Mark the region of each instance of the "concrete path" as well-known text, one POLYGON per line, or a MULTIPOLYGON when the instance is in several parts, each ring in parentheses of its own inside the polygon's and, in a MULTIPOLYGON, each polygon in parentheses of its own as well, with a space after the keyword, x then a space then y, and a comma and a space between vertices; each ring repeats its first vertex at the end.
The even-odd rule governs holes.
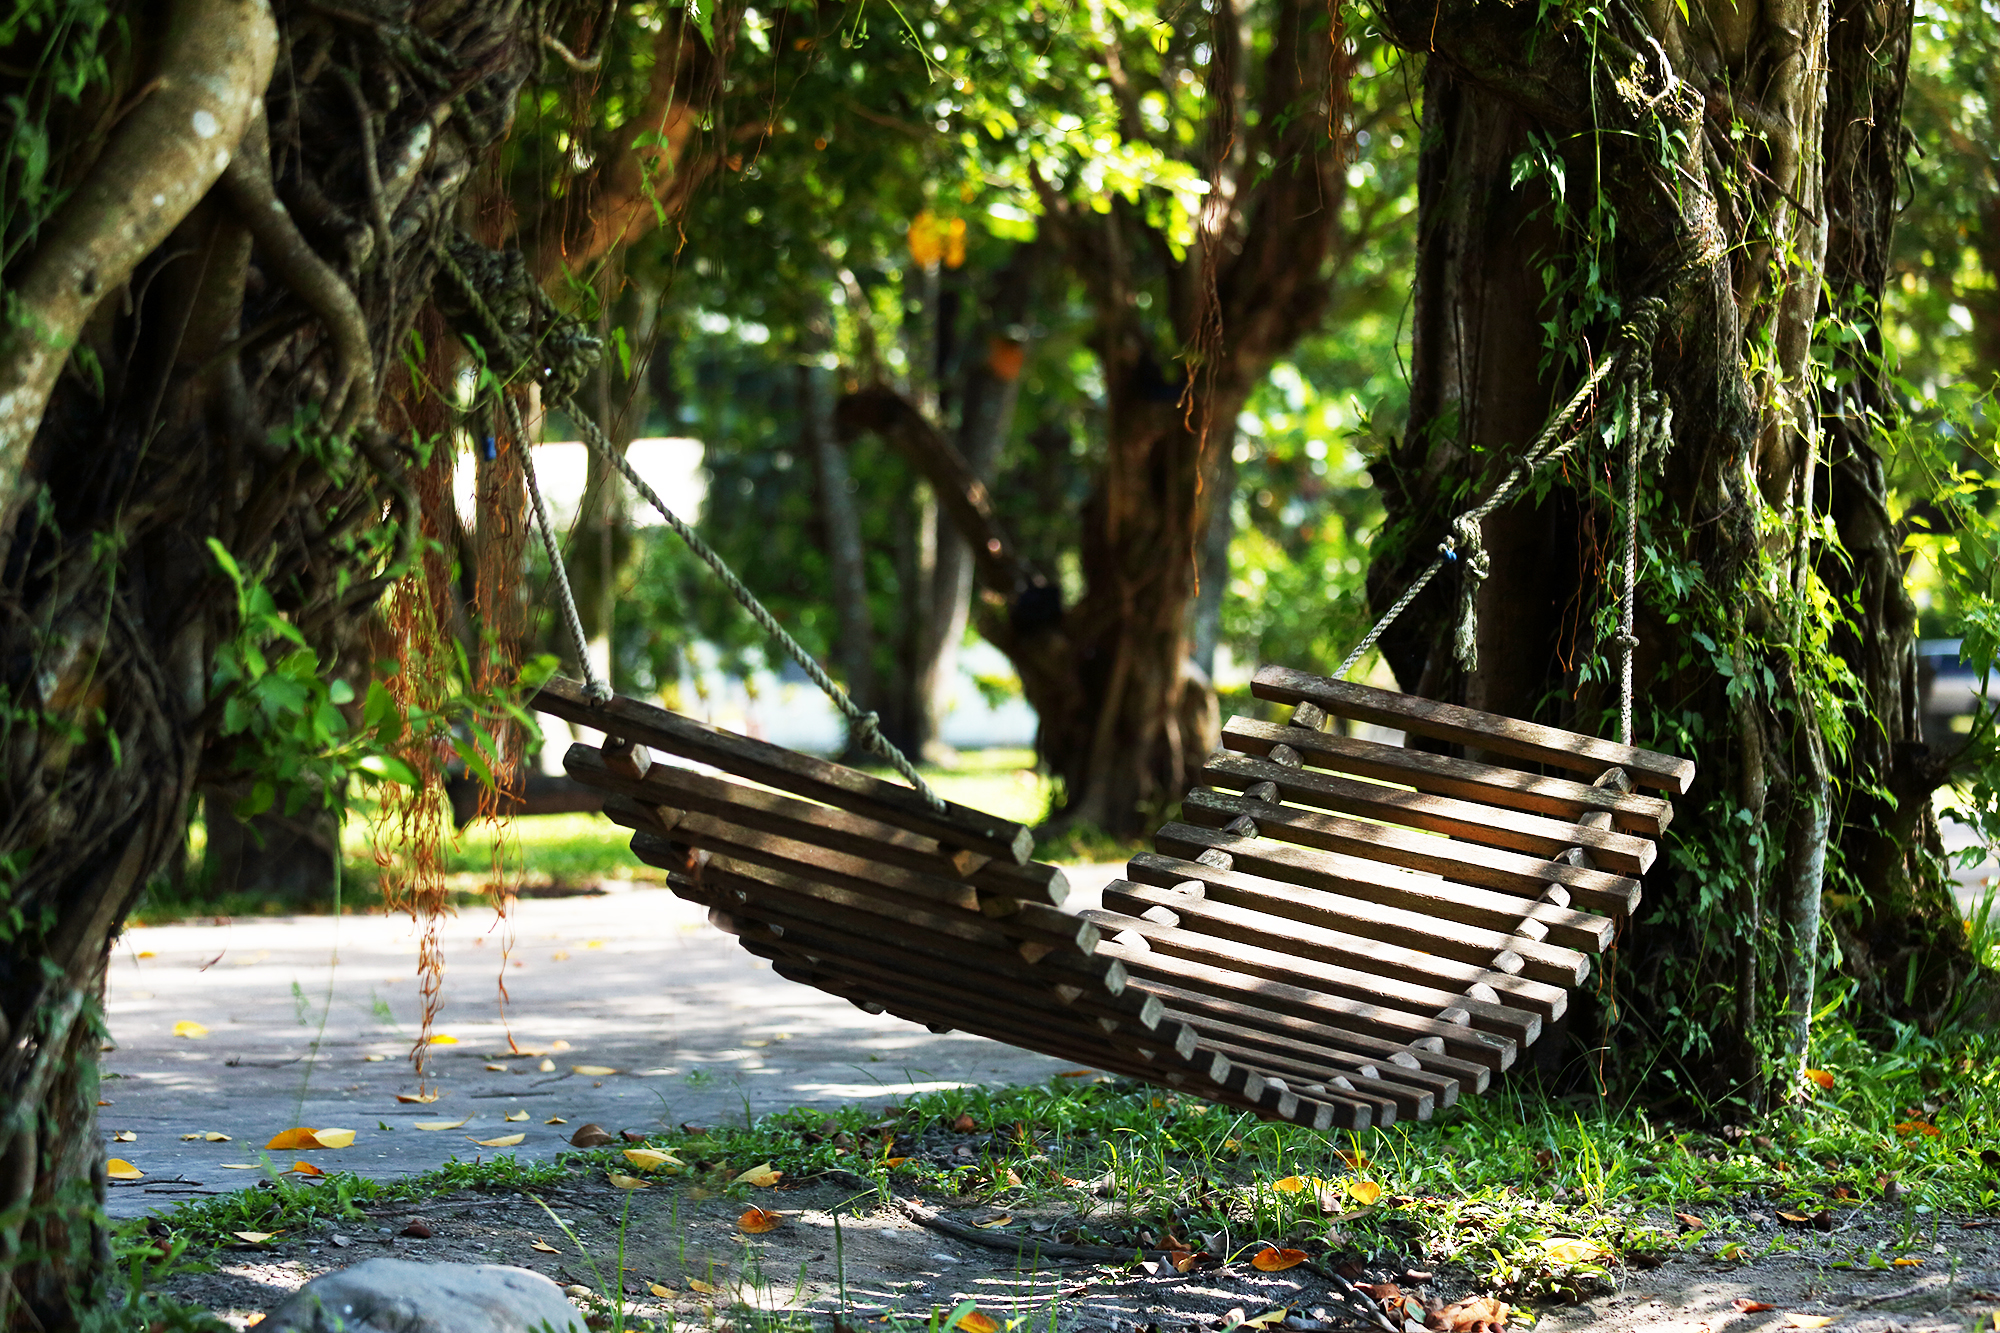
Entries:
MULTIPOLYGON (((587 1120, 615 1131, 736 1120, 795 1105, 889 1102, 915 1091, 962 1085, 1040 1082, 1067 1064, 967 1034, 939 1034, 782 980, 707 923, 702 910, 659 888, 612 886, 605 896, 519 902, 508 950, 489 910, 475 908, 445 922, 440 936, 448 971, 435 1032, 455 1040, 432 1047, 431 1103, 399 1102, 419 1089, 407 1059, 421 1017, 416 929, 402 916, 267 918, 135 928, 118 940, 110 972, 102 1125, 112 1152, 145 1174, 111 1189, 110 1212, 125 1217, 176 1199, 244 1188, 267 1156, 281 1170, 301 1161, 381 1178, 502 1152, 547 1159, 587 1120), (272 1136, 296 1126, 355 1129, 355 1143, 339 1150, 263 1151, 272 1136), (503 1023, 496 990, 504 955, 508 1003, 503 1023), (494 1149, 477 1142, 525 1133, 519 1146, 494 1149), (461 1121, 457 1128, 424 1130, 418 1125, 461 1121)), ((1092 898, 1121 866, 1067 867, 1077 898, 1092 898)))

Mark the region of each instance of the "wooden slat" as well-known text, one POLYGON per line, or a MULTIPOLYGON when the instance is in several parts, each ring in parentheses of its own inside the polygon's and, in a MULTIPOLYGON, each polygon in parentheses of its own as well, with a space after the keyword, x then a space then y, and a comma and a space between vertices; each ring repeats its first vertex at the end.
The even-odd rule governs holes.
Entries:
POLYGON ((1226 749, 1262 756, 1281 743, 1294 749, 1307 765, 1488 805, 1497 805, 1573 821, 1587 812, 1602 810, 1612 813, 1614 828, 1643 837, 1657 838, 1672 820, 1672 804, 1657 796, 1602 790, 1589 784, 1302 728, 1235 716, 1224 725, 1222 740, 1226 749))
POLYGON ((1608 768, 1624 767, 1641 785, 1685 795, 1696 772, 1692 761, 1495 714, 1268 665, 1254 675, 1251 690, 1256 697, 1291 704, 1310 701, 1329 714, 1594 776, 1608 768))
MULTIPOLYGON (((1434 1049, 1351 1030, 1330 1023, 1280 1012, 1202 988, 1190 988, 1162 977, 1133 978, 1133 987, 1158 996, 1177 1012, 1198 1016, 1195 1026, 1201 1031, 1213 1019, 1371 1059, 1397 1061, 1404 1058, 1417 1061, 1414 1070, 1403 1066, 1403 1072, 1431 1079, 1443 1078, 1465 1092, 1478 1093, 1488 1089, 1492 1071, 1486 1065, 1462 1059, 1434 1049)), ((1440 1105, 1451 1104, 1440 1091, 1440 1105)))
POLYGON ((642 804, 661 805, 719 817, 739 826, 946 878, 960 878, 981 890, 1059 906, 1067 895, 1067 881, 1055 865, 990 860, 961 878, 951 855, 934 839, 842 810, 661 762, 653 763, 644 777, 635 779, 611 770, 596 747, 575 743, 565 755, 565 767, 572 777, 598 790, 628 797, 642 804))
POLYGON ((618 823, 668 837, 672 843, 692 845, 729 859, 764 866, 838 889, 880 900, 894 911, 918 906, 944 913, 963 912, 967 921, 979 923, 1005 937, 1090 950, 1095 937, 1077 930, 1077 917, 1045 904, 1010 901, 1012 909, 1005 917, 982 916, 977 890, 964 883, 865 860, 804 843, 738 827, 705 814, 684 813, 670 828, 658 822, 654 810, 622 796, 607 800, 605 814, 618 823))
MULTIPOLYGON (((1123 976, 1078 949, 1055 949, 1028 965, 1016 946, 982 917, 897 907, 775 870, 714 856, 699 872, 700 881, 718 888, 707 902, 735 915, 784 911, 787 925, 810 924, 845 931, 892 958, 898 950, 907 951, 913 961, 919 956, 967 977, 1022 975, 1041 989, 1060 983, 1088 987, 1101 981, 1114 997, 1123 987, 1123 976), (728 893, 746 893, 752 901, 729 901, 728 893)), ((643 861, 692 876, 671 842, 642 832, 632 839, 633 850, 643 861)))
POLYGON ((1396 1100, 1377 1089, 1365 1088, 1342 1071, 1322 1062, 1287 1056, 1236 1045, 1218 1038, 1203 1038, 1201 1050, 1216 1052, 1235 1065, 1253 1069, 1269 1077, 1283 1080, 1288 1089, 1304 1097, 1325 1098, 1359 1102, 1370 1107, 1376 1127, 1385 1127, 1399 1119, 1400 1111, 1396 1100))
POLYGON ((936 811, 912 790, 833 763, 702 724, 661 708, 617 696, 603 703, 590 699, 578 683, 557 677, 544 684, 533 705, 567 721, 716 767, 729 773, 930 837, 949 847, 970 849, 1022 865, 1030 859, 1034 839, 1026 827, 964 806, 948 803, 944 812, 936 811))
POLYGON ((1533 921, 1547 930, 1548 942, 1599 954, 1613 941, 1614 924, 1609 918, 1581 913, 1568 908, 1425 877, 1358 858, 1184 824, 1165 824, 1155 836, 1155 845, 1167 853, 1193 860, 1209 848, 1229 853, 1238 866, 1265 877, 1361 898, 1503 933, 1517 932, 1523 920, 1533 921))
POLYGON ((1505 929, 1488 929, 1440 919, 1424 912, 1387 905, 1318 888, 1296 887, 1239 871, 1219 869, 1199 862, 1156 853, 1140 853, 1127 864, 1127 877, 1138 883, 1165 889, 1189 880, 1203 884, 1208 900, 1409 948, 1485 969, 1510 970, 1517 965, 1521 976, 1562 988, 1581 984, 1590 974, 1588 955, 1566 947, 1510 936, 1505 929), (1504 955, 1511 953, 1519 962, 1511 964, 1504 955))
POLYGON ((1185 795, 1181 813, 1188 822, 1222 828, 1241 816, 1250 818, 1268 838, 1433 875, 1500 893, 1532 899, 1545 895, 1551 886, 1561 886, 1570 902, 1580 910, 1614 916, 1628 915, 1638 907, 1642 889, 1638 880, 1608 872, 1332 814, 1295 810, 1231 793, 1196 788, 1185 795))
POLYGON ((1108 939, 1099 945, 1098 956, 1122 961, 1133 978, 1157 978, 1182 987, 1199 988, 1236 998, 1241 1002, 1316 1020, 1387 1040, 1408 1042, 1421 1037, 1441 1040, 1447 1053, 1499 1073, 1513 1064, 1519 1044, 1507 1038, 1459 1024, 1393 1010, 1154 951, 1140 951, 1108 939))
MULTIPOLYGON (((1322 962, 1261 945, 1212 937, 1198 932, 1104 909, 1088 909, 1083 915, 1108 934, 1128 931, 1142 938, 1155 951, 1385 1008, 1426 1016, 1454 1007, 1467 1015, 1472 1027, 1499 1034, 1526 1047, 1540 1036, 1541 1016, 1533 1011, 1472 999, 1458 992, 1322 962)), ((1119 944, 1132 947, 1119 937, 1119 944)))
POLYGON ((1226 1022, 1210 1014, 1197 1015, 1169 1006, 1165 1022, 1180 1022, 1197 1031, 1203 1043, 1226 1051, 1230 1047, 1253 1052, 1258 1059, 1267 1054, 1320 1066, 1343 1075, 1356 1084, 1395 1102, 1399 1118, 1429 1119, 1440 1103, 1447 1106, 1457 1099, 1457 1080, 1381 1059, 1374 1059, 1272 1032, 1226 1022))
POLYGON ((1553 1021, 1567 1011, 1567 990, 1516 974, 1352 935, 1346 932, 1158 887, 1115 881, 1102 892, 1104 907, 1127 916, 1141 916, 1150 908, 1163 907, 1174 913, 1181 928, 1231 943, 1281 948, 1286 955, 1352 968, 1459 993, 1474 985, 1489 985, 1505 1003, 1553 1021))
POLYGON ((1613 831, 1440 795, 1391 788, 1375 783, 1290 768, 1259 758, 1218 751, 1208 759, 1201 773, 1212 785, 1238 792, 1260 783, 1275 782, 1283 801, 1341 814, 1405 826, 1545 859, 1576 845, 1587 849, 1597 867, 1629 874, 1644 874, 1656 855, 1653 841, 1613 831))

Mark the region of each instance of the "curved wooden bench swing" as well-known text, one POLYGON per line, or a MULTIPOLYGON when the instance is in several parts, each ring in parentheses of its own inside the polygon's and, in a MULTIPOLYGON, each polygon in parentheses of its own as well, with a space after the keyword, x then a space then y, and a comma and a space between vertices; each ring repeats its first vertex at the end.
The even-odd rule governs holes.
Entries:
MULTIPOLYGON (((940 799, 715 554, 605 441, 588 412, 570 411, 589 445, 620 471, 912 786, 727 732, 595 686, 556 678, 539 691, 538 708, 608 737, 602 748, 572 746, 567 771, 607 795, 606 814, 634 830, 633 851, 782 976, 937 1029, 960 1029, 1311 1127, 1359 1129, 1426 1115, 1488 1085, 1555 1021, 1639 902, 1640 882, 1673 811, 1664 796, 1688 791, 1694 764, 1668 755, 1341 680, 1442 566, 1465 555, 1469 584, 1484 574, 1478 523, 1536 470, 1576 446, 1557 437, 1634 349, 1649 344, 1658 310, 1648 306, 1482 504, 1459 518, 1428 568, 1330 678, 1267 666, 1253 680, 1255 696, 1293 709, 1285 725, 1233 718, 1181 811, 1093 909, 1067 912, 1061 870, 1035 861, 1027 828, 940 799), (1510 766, 1377 743, 1326 730, 1338 718, 1508 759, 1510 766)), ((1639 380, 1629 381, 1622 603, 1623 737, 1630 741, 1637 502, 1642 436, 1665 440, 1668 420, 1639 380)), ((525 450, 525 470, 559 605, 580 662, 588 659, 559 547, 525 450)), ((1469 613, 1461 612, 1460 660, 1470 667, 1469 613)), ((488 318, 481 329, 503 349, 508 335, 488 318)), ((472 282, 446 265, 477 308, 472 282)), ((514 439, 527 438, 509 397, 514 439)))
POLYGON ((1032 861, 1028 829, 959 805, 935 810, 911 789, 625 698, 598 703, 576 682, 553 679, 535 701, 542 710, 617 739, 568 750, 569 774, 607 795, 606 815, 634 830, 632 851, 782 976, 940 1030, 959 1029, 1316 1128, 1362 1129, 1429 1113, 1487 1085, 1554 1021, 1633 909, 1672 807, 1660 794, 1686 791, 1694 766, 1670 756, 1333 679, 1266 667, 1252 684, 1257 697, 1293 706, 1288 726, 1234 718, 1175 822, 1105 891, 1102 909, 1064 911, 1067 886, 1059 868, 1032 861), (1334 717, 1513 757, 1522 767, 1501 767, 1329 733, 1334 717), (702 768, 654 759, 655 750, 702 768))

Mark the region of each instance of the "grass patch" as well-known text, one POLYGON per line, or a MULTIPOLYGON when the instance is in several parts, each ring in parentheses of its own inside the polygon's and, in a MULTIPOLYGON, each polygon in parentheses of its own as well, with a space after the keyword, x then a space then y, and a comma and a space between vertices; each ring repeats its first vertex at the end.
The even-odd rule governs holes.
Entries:
POLYGON ((1887 1267, 1906 1252, 1926 1254, 1944 1217, 2000 1213, 2000 1153, 1988 1146, 2000 1113, 2000 1041, 1982 1032, 1931 1038, 1905 1029, 1886 1051, 1840 1027, 1820 1032, 1814 1056, 1833 1084, 1750 1125, 1705 1124, 1632 1105, 1544 1096, 1525 1078, 1421 1122, 1361 1135, 1314 1133, 1121 1080, 1057 1079, 1040 1086, 936 1091, 887 1106, 785 1111, 744 1124, 665 1130, 644 1144, 673 1154, 673 1165, 632 1160, 624 1143, 539 1164, 498 1157, 383 1183, 338 1174, 307 1184, 277 1178, 235 1195, 183 1205, 155 1232, 194 1256, 245 1231, 299 1235, 385 1204, 472 1190, 530 1194, 640 1172, 704 1196, 771 1205, 774 1194, 738 1177, 765 1162, 795 1181, 837 1169, 873 1180, 884 1191, 1057 1218, 1050 1240, 1156 1250, 1171 1240, 1230 1262, 1272 1243, 1299 1248, 1324 1265, 1455 1266, 1481 1287, 1517 1299, 1579 1297, 1606 1289, 1613 1265, 1649 1267, 1684 1249, 1721 1261, 1750 1261, 1865 1208, 1876 1223, 1874 1247, 1834 1266, 1887 1267), (1757 1209, 1798 1220, 1774 1231, 1757 1209))

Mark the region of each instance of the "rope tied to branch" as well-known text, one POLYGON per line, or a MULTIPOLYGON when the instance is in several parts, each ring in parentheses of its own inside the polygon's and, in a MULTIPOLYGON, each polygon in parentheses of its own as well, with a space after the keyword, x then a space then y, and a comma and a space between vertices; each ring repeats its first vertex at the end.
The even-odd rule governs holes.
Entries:
MULTIPOLYGON (((592 416, 577 409, 572 394, 583 378, 573 373, 537 375, 549 400, 566 411, 587 444, 649 503, 695 556, 708 565, 736 601, 820 689, 849 724, 855 741, 895 770, 933 810, 944 811, 947 803, 924 781, 911 761, 881 733, 879 714, 863 710, 778 621, 713 548, 668 506, 623 453, 612 446, 592 416)), ((521 446, 524 468, 534 503, 536 524, 550 562, 559 605, 590 695, 599 700, 611 698, 610 686, 595 676, 564 563, 536 480, 516 406, 509 400, 510 423, 521 446)), ((452 241, 439 248, 443 271, 452 278, 464 300, 464 314, 492 344, 492 352, 505 354, 507 378, 528 372, 544 358, 526 356, 513 334, 499 321, 457 255, 466 244, 452 241)), ((550 330, 534 344, 575 358, 582 344, 579 338, 564 336, 560 327, 550 330)))

